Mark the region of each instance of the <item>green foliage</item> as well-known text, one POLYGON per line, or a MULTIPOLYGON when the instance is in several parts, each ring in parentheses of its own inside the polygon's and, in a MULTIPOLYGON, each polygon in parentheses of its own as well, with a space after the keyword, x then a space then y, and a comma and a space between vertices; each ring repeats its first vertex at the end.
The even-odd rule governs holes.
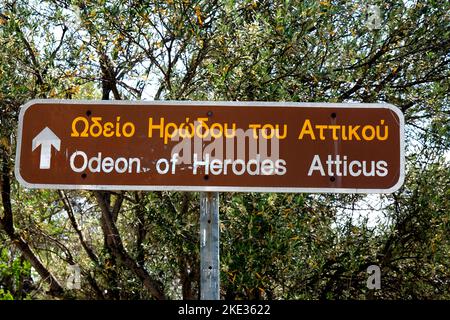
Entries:
POLYGON ((31 270, 31 266, 28 261, 24 260, 22 256, 17 256, 17 253, 5 247, 0 250, 0 300, 11 300, 23 298, 23 290, 24 280, 28 280, 31 270))
POLYGON ((0 289, 0 300, 14 300, 13 296, 8 292, 6 292, 2 289, 0 289))

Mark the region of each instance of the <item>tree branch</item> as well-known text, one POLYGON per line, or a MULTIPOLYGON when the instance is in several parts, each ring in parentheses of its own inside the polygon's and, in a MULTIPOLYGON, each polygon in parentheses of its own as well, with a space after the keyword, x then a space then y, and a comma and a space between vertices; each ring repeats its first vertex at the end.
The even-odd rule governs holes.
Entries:
POLYGON ((86 242, 82 233, 81 229, 78 224, 75 217, 73 209, 67 196, 63 191, 59 190, 58 189, 58 193, 66 211, 67 212, 72 226, 76 232, 82 246, 89 257, 97 266, 99 262, 98 258, 92 249, 86 242))
POLYGON ((0 220, 0 226, 6 233, 13 243, 22 253, 45 282, 49 283, 49 294, 58 297, 62 297, 65 291, 58 281, 42 263, 32 250, 28 244, 20 235, 15 232, 13 224, 13 215, 10 192, 11 188, 9 160, 9 155, 5 147, 1 145, 0 148, 2 163, 1 182, 0 180, 1 190, 1 194, 4 216, 0 220))
MULTIPOLYGON (((161 300, 166 299, 163 290, 162 285, 159 281, 152 279, 148 272, 132 258, 129 256, 124 247, 118 230, 113 219, 113 213, 114 209, 110 211, 110 205, 108 199, 103 192, 95 191, 94 195, 98 203, 102 213, 103 224, 102 225, 103 231, 106 235, 108 244, 112 250, 112 254, 116 257, 119 262, 131 271, 142 281, 144 286, 154 298, 161 300)), ((113 208, 117 208, 116 205, 117 201, 121 202, 120 198, 118 198, 113 208)))

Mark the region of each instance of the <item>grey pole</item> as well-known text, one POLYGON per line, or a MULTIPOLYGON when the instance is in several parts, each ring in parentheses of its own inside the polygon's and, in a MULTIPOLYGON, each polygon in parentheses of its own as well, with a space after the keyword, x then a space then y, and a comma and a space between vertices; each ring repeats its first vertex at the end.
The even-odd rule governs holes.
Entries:
POLYGON ((220 277, 219 254, 219 192, 202 192, 200 195, 200 300, 220 300, 220 277))

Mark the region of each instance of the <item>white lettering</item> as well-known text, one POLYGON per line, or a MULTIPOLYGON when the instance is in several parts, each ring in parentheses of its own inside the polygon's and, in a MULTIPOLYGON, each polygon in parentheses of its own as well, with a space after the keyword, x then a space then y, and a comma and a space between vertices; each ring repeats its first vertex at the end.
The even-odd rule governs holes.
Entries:
POLYGON ((311 164, 310 168, 308 172, 308 176, 311 176, 315 170, 319 170, 321 175, 321 176, 325 176, 325 173, 319 155, 315 155, 311 164))
POLYGON ((78 173, 82 172, 86 170, 93 173, 109 173, 114 172, 122 174, 126 172, 131 173, 140 173, 141 164, 139 158, 130 158, 120 157, 116 159, 109 157, 102 158, 102 153, 100 152, 95 156, 89 158, 85 152, 81 151, 75 151, 70 157, 70 167, 73 171, 78 173), (81 158, 81 164, 79 163, 81 158))
POLYGON ((163 158, 162 158, 158 160, 156 164, 156 169, 159 175, 160 174, 166 174, 169 170, 169 163, 167 159, 163 158), (164 165, 164 169, 161 169, 161 165, 164 165))
POLYGON ((326 160, 323 163, 319 155, 315 155, 308 170, 308 176, 312 176, 316 171, 322 176, 327 175, 331 177, 335 176, 343 176, 345 177, 349 175, 353 177, 363 176, 367 177, 371 177, 375 176, 384 177, 388 175, 387 162, 383 160, 378 161, 372 160, 354 160, 350 161, 346 155, 343 156, 339 155, 328 155, 326 160))
POLYGON ((77 151, 71 155, 70 160, 70 166, 73 171, 79 173, 79 172, 83 172, 86 168, 88 163, 87 155, 83 152, 81 151, 77 151), (83 159, 83 164, 82 166, 77 168, 75 165, 75 159, 77 156, 81 156, 83 159))

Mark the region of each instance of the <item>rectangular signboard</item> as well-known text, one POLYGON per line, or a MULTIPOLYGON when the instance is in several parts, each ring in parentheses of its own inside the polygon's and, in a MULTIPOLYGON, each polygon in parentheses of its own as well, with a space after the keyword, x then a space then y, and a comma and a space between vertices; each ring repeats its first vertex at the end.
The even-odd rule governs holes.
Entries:
POLYGON ((143 102, 116 101, 34 100, 22 107, 20 114, 15 173, 18 180, 24 187, 35 188, 114 190, 171 190, 202 191, 386 193, 395 191, 402 185, 404 177, 404 119, 400 109, 388 104, 341 104, 319 103, 162 101, 143 102))

